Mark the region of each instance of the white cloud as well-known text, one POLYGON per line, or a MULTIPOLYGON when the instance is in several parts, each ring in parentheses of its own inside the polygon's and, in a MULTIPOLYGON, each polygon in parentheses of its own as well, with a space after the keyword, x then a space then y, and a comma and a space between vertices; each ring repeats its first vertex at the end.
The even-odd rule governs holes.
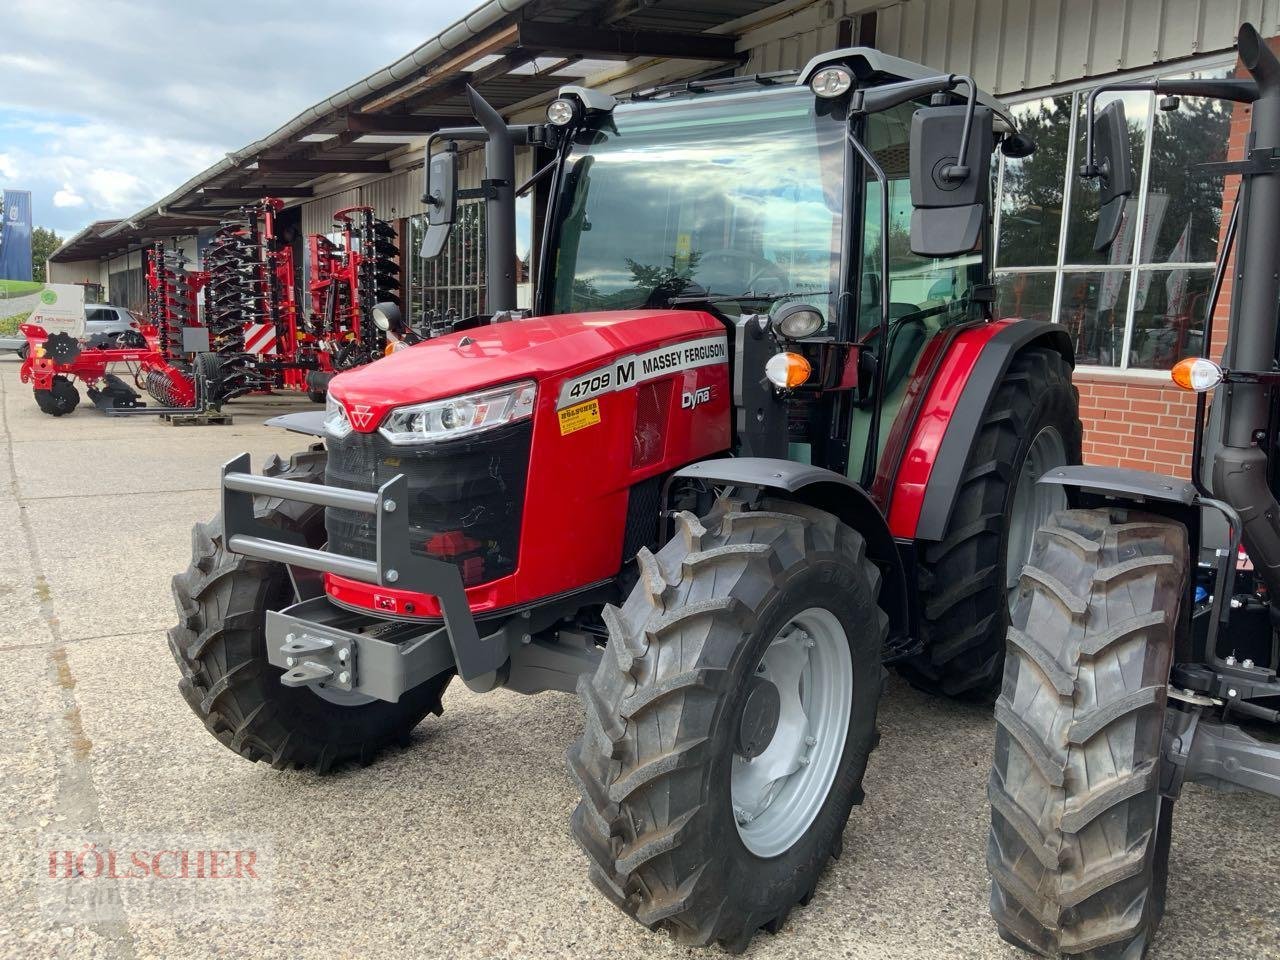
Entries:
POLYGON ((414 7, 411 19, 399 0, 311 0, 302 19, 295 4, 237 0, 201 5, 143 0, 3 0, 4 49, 0 56, 0 186, 33 190, 35 222, 67 233, 94 219, 125 217, 156 201, 224 155, 268 134, 310 105, 400 57, 478 4, 480 0, 457 0, 414 7))

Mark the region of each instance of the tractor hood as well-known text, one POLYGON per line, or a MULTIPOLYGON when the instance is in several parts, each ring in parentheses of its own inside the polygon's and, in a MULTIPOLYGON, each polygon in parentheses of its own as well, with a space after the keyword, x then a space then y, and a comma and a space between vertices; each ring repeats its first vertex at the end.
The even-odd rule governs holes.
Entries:
POLYGON ((615 357, 652 350, 695 337, 725 333, 724 325, 706 312, 685 310, 637 310, 571 314, 516 320, 446 335, 399 351, 366 366, 337 375, 329 385, 329 393, 350 411, 359 407, 361 416, 351 418, 357 432, 373 432, 392 408, 451 397, 528 378, 538 382, 540 398, 546 397, 545 385, 592 369, 615 357))

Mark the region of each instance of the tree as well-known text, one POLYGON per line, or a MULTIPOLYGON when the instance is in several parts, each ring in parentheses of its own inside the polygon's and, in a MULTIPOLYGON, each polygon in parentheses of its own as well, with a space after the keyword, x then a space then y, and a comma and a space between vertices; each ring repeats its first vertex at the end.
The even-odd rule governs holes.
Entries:
POLYGON ((32 233, 32 242, 33 280, 37 282, 46 282, 46 264, 49 257, 64 241, 55 231, 41 227, 35 227, 32 233))

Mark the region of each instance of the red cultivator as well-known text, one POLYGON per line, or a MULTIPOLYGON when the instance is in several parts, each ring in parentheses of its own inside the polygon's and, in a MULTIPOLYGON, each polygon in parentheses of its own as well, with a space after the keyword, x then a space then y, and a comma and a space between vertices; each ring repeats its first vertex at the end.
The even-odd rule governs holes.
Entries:
POLYGON ((257 205, 241 209, 237 216, 221 223, 205 256, 211 278, 206 294, 205 315, 211 334, 211 347, 219 358, 219 388, 224 401, 253 391, 267 391, 275 388, 306 389, 306 373, 318 366, 313 339, 298 325, 293 252, 277 228, 277 216, 283 205, 279 199, 266 198, 257 205))
POLYGON ((75 381, 83 382, 93 403, 103 412, 119 415, 126 412, 160 413, 198 408, 209 394, 197 384, 198 373, 183 349, 183 329, 197 324, 198 295, 209 277, 205 273, 185 271, 183 256, 158 244, 147 250, 148 323, 113 339, 95 337, 82 341, 66 333, 49 334, 42 326, 24 323, 20 329, 28 341, 26 355, 20 371, 21 382, 32 384, 37 405, 47 414, 61 416, 73 411, 81 400, 75 381), (143 389, 164 406, 160 409, 147 407, 136 388, 143 389), (134 385, 109 370, 117 364, 127 369, 134 385))
POLYGON ((399 250, 394 227, 375 216, 371 206, 353 206, 334 213, 335 228, 342 238, 337 242, 319 234, 309 236, 310 270, 308 287, 311 303, 309 329, 318 344, 319 367, 309 378, 313 394, 322 394, 332 373, 369 363, 385 354, 387 335, 372 322, 373 305, 386 302, 399 303, 399 250))
POLYGON ((184 256, 157 243, 146 251, 147 324, 124 344, 81 342, 67 334, 48 335, 44 329, 27 325, 28 357, 21 370, 22 382, 32 382, 40 408, 56 417, 73 411, 80 401, 74 380, 83 381, 96 405, 107 412, 165 413, 204 410, 248 393, 285 389, 306 391, 311 399, 322 402, 328 380, 334 372, 371 362, 384 354, 388 337, 372 320, 374 304, 398 301, 398 248, 394 227, 375 217, 371 207, 353 207, 336 212, 335 223, 342 235, 338 244, 320 235, 311 237, 310 318, 299 323, 293 250, 277 223, 283 201, 266 198, 241 209, 218 226, 204 256, 206 271, 187 271, 184 256), (134 386, 146 391, 161 407, 147 407, 136 390, 109 369, 121 363, 130 371, 134 386))

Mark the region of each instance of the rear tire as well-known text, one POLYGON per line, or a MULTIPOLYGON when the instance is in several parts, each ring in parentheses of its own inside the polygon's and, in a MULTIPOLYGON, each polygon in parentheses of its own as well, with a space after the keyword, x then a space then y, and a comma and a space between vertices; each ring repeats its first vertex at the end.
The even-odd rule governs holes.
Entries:
POLYGON ((876 604, 881 575, 865 554, 864 538, 829 514, 799 504, 767 500, 762 511, 720 508, 702 522, 689 513, 679 514, 677 535, 656 556, 645 549, 639 554, 640 580, 622 608, 606 607, 609 641, 598 670, 578 683, 587 718, 584 733, 567 755, 583 796, 572 818, 572 833, 590 860, 590 879, 622 910, 649 929, 666 928, 682 943, 742 951, 760 926, 776 933, 795 904, 807 904, 830 857, 838 857, 851 805, 862 802, 862 776, 876 739, 875 716, 884 674, 879 657, 889 618, 876 604), (741 764, 745 755, 766 763, 765 754, 743 753, 748 692, 764 686, 783 690, 785 718, 787 683, 769 684, 765 653, 773 654, 787 630, 807 617, 840 627, 814 643, 799 688, 807 710, 817 703, 849 703, 849 712, 827 711, 839 724, 839 744, 814 716, 798 727, 779 721, 759 746, 782 736, 781 755, 793 744, 799 751, 781 776, 768 779, 772 792, 749 820, 742 812, 741 764), (847 700, 821 700, 822 650, 834 651, 850 673, 847 700))
MULTIPOLYGON (((294 597, 286 566, 226 552, 221 514, 208 524, 197 524, 193 530, 193 560, 187 571, 173 578, 172 585, 180 622, 168 632, 169 647, 182 672, 178 690, 212 734, 229 749, 250 760, 269 762, 274 768, 307 767, 323 772, 345 762, 369 763, 388 744, 407 744, 410 733, 427 713, 441 714, 440 697, 453 675, 452 669, 405 693, 397 703, 375 701, 354 705, 338 704, 306 688, 288 688, 279 683, 282 670, 267 661, 264 630, 265 612, 292 604, 294 597)), ((311 547, 320 547, 325 539, 322 507, 299 502, 255 496, 255 517, 272 526, 302 532, 311 547)), ((323 480, 326 456, 321 448, 296 455, 286 464, 275 457, 263 473, 308 483, 323 480)))
POLYGON ((1160 794, 1163 731, 1168 680, 1189 567, 1187 534, 1183 525, 1149 514, 1104 509, 1063 511, 1037 533, 1013 616, 1001 695, 996 704, 995 759, 988 788, 992 812, 987 858, 992 881, 991 910, 1003 939, 1049 958, 1064 954, 1089 960, 1138 960, 1146 953, 1163 913, 1173 802, 1160 794))
POLYGON ((37 389, 33 391, 37 405, 42 412, 52 416, 59 417, 73 412, 80 402, 80 395, 73 383, 64 375, 59 374, 53 376, 50 390, 37 389))
POLYGON ((1078 414, 1078 393, 1072 384, 1070 365, 1054 350, 1035 347, 1014 357, 990 404, 975 445, 969 453, 962 484, 943 540, 924 546, 917 556, 922 652, 898 665, 902 674, 914 686, 929 693, 988 703, 999 690, 1011 592, 1030 547, 1030 534, 1055 511, 1068 506, 1061 488, 1030 488, 1046 502, 1026 504, 1026 484, 1033 484, 1047 468, 1080 462, 1082 430, 1078 414), (1022 519, 1011 517, 1017 507, 1022 519))

